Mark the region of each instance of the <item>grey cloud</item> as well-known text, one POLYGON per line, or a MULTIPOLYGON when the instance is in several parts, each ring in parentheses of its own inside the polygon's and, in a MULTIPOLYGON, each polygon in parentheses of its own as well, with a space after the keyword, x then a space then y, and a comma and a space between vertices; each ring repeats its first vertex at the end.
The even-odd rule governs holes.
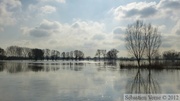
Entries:
POLYGON ((55 22, 47 21, 49 20, 44 20, 40 25, 36 27, 29 30, 28 33, 30 35, 34 37, 40 37, 38 38, 43 37, 50 36, 52 34, 57 32, 61 26, 61 24, 57 22, 53 21, 55 22))
POLYGON ((132 9, 128 11, 126 11, 125 15, 126 17, 130 17, 140 15, 142 17, 147 17, 153 15, 157 12, 157 9, 153 6, 149 6, 151 7, 146 7, 142 9, 132 9))
POLYGON ((124 41, 125 38, 119 35, 115 35, 114 37, 113 35, 113 39, 120 40, 124 41))
POLYGON ((77 23, 73 23, 71 27, 74 28, 79 28, 81 26, 76 22, 77 23))
POLYGON ((167 48, 171 48, 172 46, 172 44, 165 42, 167 43, 163 43, 162 46, 162 47, 167 48))
POLYGON ((113 31, 113 34, 123 34, 124 32, 121 28, 117 27, 119 28, 115 28, 113 31))
POLYGON ((50 29, 55 29, 59 27, 59 25, 55 23, 49 23, 51 24, 46 23, 42 23, 39 27, 43 29, 49 30, 50 29))
POLYGON ((169 0, 164 0, 160 3, 160 7, 164 8, 168 8, 179 9, 180 7, 180 1, 178 0, 173 0, 175 1, 169 0))
POLYGON ((40 37, 38 38, 42 37, 45 37, 50 35, 50 33, 48 31, 40 29, 33 29, 28 33, 32 36, 35 37, 40 37))
POLYGON ((180 35, 180 30, 179 28, 176 32, 177 35, 180 35))
POLYGON ((105 36, 98 34, 100 35, 94 35, 92 39, 97 40, 101 40, 105 39, 105 36))
POLYGON ((125 15, 127 16, 125 17, 130 17, 138 14, 139 12, 139 10, 137 9, 132 9, 128 11, 127 11, 125 15))
POLYGON ((140 11, 141 18, 142 17, 147 17, 156 13, 158 11, 154 8, 152 7, 148 7, 143 9, 140 11))

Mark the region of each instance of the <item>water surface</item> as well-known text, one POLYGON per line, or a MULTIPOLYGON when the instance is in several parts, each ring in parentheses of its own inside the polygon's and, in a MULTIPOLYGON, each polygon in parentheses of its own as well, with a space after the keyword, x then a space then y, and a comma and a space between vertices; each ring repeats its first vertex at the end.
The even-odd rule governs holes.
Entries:
POLYGON ((119 62, 87 61, 39 61, 35 62, 31 61, 0 61, 0 101, 123 101, 123 94, 128 93, 132 93, 136 94, 136 93, 159 94, 180 94, 180 70, 150 70, 142 69, 144 70, 132 69, 119 69, 119 62))

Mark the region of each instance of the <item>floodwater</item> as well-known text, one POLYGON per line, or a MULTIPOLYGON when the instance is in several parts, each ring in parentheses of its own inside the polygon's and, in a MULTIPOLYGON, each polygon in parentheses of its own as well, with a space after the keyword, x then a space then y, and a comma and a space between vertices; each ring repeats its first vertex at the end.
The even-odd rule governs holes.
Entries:
POLYGON ((135 94, 140 93, 145 94, 143 93, 150 94, 180 94, 180 70, 150 70, 142 69, 144 70, 132 69, 119 69, 119 62, 87 61, 39 61, 35 62, 31 61, 0 61, 0 101, 123 101, 123 94, 128 94, 132 93, 135 94))

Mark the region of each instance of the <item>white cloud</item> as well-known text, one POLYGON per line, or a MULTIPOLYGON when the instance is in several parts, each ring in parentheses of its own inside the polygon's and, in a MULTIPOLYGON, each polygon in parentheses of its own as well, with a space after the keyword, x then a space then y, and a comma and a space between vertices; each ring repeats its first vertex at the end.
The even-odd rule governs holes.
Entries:
POLYGON ((56 8, 52 6, 47 5, 42 7, 41 6, 41 11, 44 13, 51 13, 56 12, 56 8))
POLYGON ((34 28, 22 27, 21 29, 22 33, 26 35, 29 34, 31 36, 39 38, 44 37, 50 36, 50 35, 55 33, 59 31, 57 30, 60 30, 61 24, 59 22, 53 21, 52 22, 47 20, 43 20, 40 24, 40 25, 34 28))
POLYGON ((21 30, 24 35, 28 35, 25 37, 30 37, 34 39, 30 40, 33 42, 34 47, 38 47, 39 46, 42 48, 59 49, 57 50, 64 51, 69 51, 77 49, 79 49, 85 52, 86 55, 94 55, 97 49, 105 49, 109 50, 112 48, 116 47, 120 44, 121 44, 119 40, 114 41, 113 38, 113 33, 109 33, 105 32, 105 25, 102 23, 90 21, 86 21, 78 20, 75 21, 71 24, 62 23, 55 21, 43 20, 37 27, 31 28, 26 27, 22 27, 21 30))
POLYGON ((16 19, 13 15, 16 9, 20 8, 21 6, 21 2, 18 0, 1 0, 0 3, 0 27, 1 31, 3 31, 3 27, 6 26, 15 24, 16 20, 16 19))
POLYGON ((123 27, 115 27, 113 30, 113 34, 124 34, 125 32, 125 28, 123 27))
POLYGON ((178 20, 172 29, 172 34, 175 35, 180 35, 180 19, 179 22, 178 20))
POLYGON ((139 18, 150 17, 154 15, 154 13, 155 15, 157 11, 156 7, 156 3, 154 2, 147 3, 145 2, 137 2, 139 3, 133 2, 134 3, 130 3, 126 5, 117 7, 117 8, 110 10, 114 12, 115 18, 115 19, 120 20, 128 18, 132 18, 131 17, 134 19, 135 18, 139 18))
POLYGON ((66 3, 66 0, 39 0, 42 2, 55 2, 53 1, 61 3, 66 3))
POLYGON ((180 12, 179 7, 180 9, 180 1, 178 0, 162 0, 158 3, 154 2, 136 2, 130 3, 126 5, 122 5, 116 8, 114 8, 110 11, 113 12, 114 16, 116 20, 135 19, 150 19, 148 18, 154 19, 171 18, 173 20, 178 20, 180 18, 179 14, 180 12))

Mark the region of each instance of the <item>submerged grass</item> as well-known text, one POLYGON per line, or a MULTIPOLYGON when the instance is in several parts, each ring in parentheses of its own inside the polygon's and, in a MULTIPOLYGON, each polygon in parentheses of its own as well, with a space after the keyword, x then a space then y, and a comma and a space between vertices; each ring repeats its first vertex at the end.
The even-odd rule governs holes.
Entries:
POLYGON ((141 64, 140 68, 137 64, 133 63, 120 63, 119 65, 121 70, 122 69, 137 69, 141 68, 144 69, 142 68, 147 69, 180 69, 180 62, 155 62, 150 65, 148 64, 141 64))

